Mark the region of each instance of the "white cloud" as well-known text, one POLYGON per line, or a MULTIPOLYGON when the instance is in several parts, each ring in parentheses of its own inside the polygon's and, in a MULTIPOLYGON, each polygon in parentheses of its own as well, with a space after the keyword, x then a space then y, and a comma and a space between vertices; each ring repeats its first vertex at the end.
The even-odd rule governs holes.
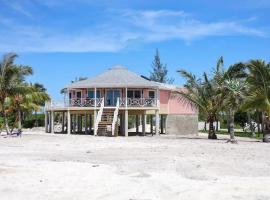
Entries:
MULTIPOLYGON (((70 33, 61 27, 56 27, 42 26, 38 24, 34 25, 28 25, 20 24, 10 19, 0 19, 0 24, 4 25, 4 29, 0 30, 0 51, 4 52, 9 51, 54 52, 116 52, 124 49, 133 43, 137 43, 142 44, 147 43, 162 42, 170 40, 181 40, 189 43, 200 38, 215 36, 244 36, 265 37, 266 33, 258 28, 254 28, 250 25, 255 19, 251 20, 208 22, 204 22, 196 19, 190 14, 182 11, 164 10, 154 10, 142 11, 127 10, 123 11, 110 11, 111 18, 110 22, 102 21, 96 26, 79 27, 78 31, 70 33)), ((69 29, 75 29, 73 26, 69 29)))

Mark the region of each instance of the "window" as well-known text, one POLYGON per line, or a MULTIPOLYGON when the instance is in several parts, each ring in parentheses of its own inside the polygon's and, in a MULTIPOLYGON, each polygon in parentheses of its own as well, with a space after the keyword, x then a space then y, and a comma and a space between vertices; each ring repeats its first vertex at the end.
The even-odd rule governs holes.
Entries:
POLYGON ((155 98, 155 91, 149 91, 149 98, 155 98))
POLYGON ((127 95, 128 98, 141 98, 142 94, 141 96, 142 92, 141 90, 128 90, 127 95))
POLYGON ((129 90, 128 89, 127 96, 129 98, 133 98, 133 91, 129 90))
POLYGON ((90 90, 88 90, 88 94, 87 97, 90 98, 94 98, 94 91, 90 90))
POLYGON ((138 90, 134 91, 134 97, 137 98, 141 98, 141 91, 136 91, 138 90))
POLYGON ((77 91, 79 92, 76 92, 76 96, 77 98, 81 98, 81 91, 77 91))

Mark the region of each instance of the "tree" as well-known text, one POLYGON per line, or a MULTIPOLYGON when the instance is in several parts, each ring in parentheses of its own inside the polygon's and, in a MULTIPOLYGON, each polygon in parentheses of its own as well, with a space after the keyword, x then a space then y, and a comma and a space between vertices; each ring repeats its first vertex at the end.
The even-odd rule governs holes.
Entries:
POLYGON ((262 60, 250 60, 247 64, 248 73, 247 82, 249 84, 248 93, 246 98, 246 102, 244 106, 247 109, 256 109, 262 111, 263 125, 262 129, 263 133, 263 141, 266 142, 270 142, 270 64, 262 60))
POLYGON ((197 79, 195 75, 184 70, 178 70, 179 74, 186 79, 186 83, 184 85, 184 89, 177 92, 180 96, 180 99, 192 107, 196 107, 199 111, 201 113, 206 116, 206 120, 209 124, 209 128, 208 137, 210 139, 217 139, 214 126, 214 121, 216 121, 219 112, 221 108, 223 99, 224 99, 223 94, 218 92, 218 88, 214 84, 213 80, 209 80, 209 79, 206 73, 203 74, 203 82, 201 79, 197 79))
POLYGON ((246 94, 246 83, 236 79, 232 79, 230 80, 226 80, 224 84, 224 92, 226 95, 224 101, 224 105, 222 106, 227 107, 226 108, 228 115, 229 127, 230 139, 227 141, 233 143, 237 143, 234 133, 234 121, 235 113, 243 103, 244 102, 244 98, 246 94))
POLYGON ((224 110, 229 111, 227 103, 229 102, 228 99, 226 104, 224 104, 226 98, 229 98, 228 94, 233 95, 227 91, 230 91, 227 83, 230 83, 230 77, 235 78, 235 80, 245 77, 244 69, 244 65, 240 63, 230 66, 226 71, 224 68, 223 61, 223 57, 219 57, 216 67, 214 68, 210 77, 204 72, 202 79, 196 79, 195 75, 192 74, 184 70, 179 70, 180 75, 187 80, 184 86, 184 90, 178 92, 184 101, 188 103, 192 106, 197 107, 199 111, 202 116, 206 116, 206 122, 209 122, 209 132, 208 139, 217 139, 213 123, 218 120, 219 114, 224 110))
POLYGON ((1 115, 4 119, 4 122, 7 133, 9 134, 9 130, 7 113, 8 113, 5 107, 7 98, 12 96, 22 89, 22 87, 21 83, 24 82, 26 76, 32 74, 33 72, 31 67, 22 65, 16 65, 14 62, 17 56, 17 55, 13 53, 9 53, 9 54, 4 55, 3 59, 0 63, 0 111, 1 115))
POLYGON ((155 53, 154 61, 152 63, 152 71, 150 73, 150 80, 162 83, 173 83, 174 80, 168 78, 168 74, 167 65, 162 63, 161 62, 159 52, 157 48, 156 50, 156 55, 155 53))

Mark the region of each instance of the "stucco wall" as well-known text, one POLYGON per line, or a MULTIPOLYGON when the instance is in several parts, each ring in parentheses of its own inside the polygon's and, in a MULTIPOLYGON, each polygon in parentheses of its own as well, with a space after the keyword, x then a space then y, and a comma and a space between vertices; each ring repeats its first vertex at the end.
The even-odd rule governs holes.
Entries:
POLYGON ((173 114, 171 115, 167 115, 166 122, 166 134, 179 135, 188 135, 193 134, 197 135, 198 133, 198 115, 190 114, 180 114, 182 115, 177 114, 173 114))
POLYGON ((163 114, 176 114, 174 115, 181 114, 196 114, 197 112, 195 108, 193 108, 188 104, 183 101, 179 96, 174 94, 170 91, 164 90, 160 90, 160 113, 163 114))

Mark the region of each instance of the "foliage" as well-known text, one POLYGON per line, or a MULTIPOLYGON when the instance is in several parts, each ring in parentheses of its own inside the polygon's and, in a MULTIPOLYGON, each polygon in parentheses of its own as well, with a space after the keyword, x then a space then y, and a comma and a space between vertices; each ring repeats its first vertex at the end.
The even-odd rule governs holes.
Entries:
POLYGON ((154 59, 154 61, 152 63, 152 71, 150 73, 150 80, 162 83, 173 83, 174 80, 167 77, 168 75, 167 65, 162 63, 161 62, 159 52, 157 48, 156 53, 154 59))

